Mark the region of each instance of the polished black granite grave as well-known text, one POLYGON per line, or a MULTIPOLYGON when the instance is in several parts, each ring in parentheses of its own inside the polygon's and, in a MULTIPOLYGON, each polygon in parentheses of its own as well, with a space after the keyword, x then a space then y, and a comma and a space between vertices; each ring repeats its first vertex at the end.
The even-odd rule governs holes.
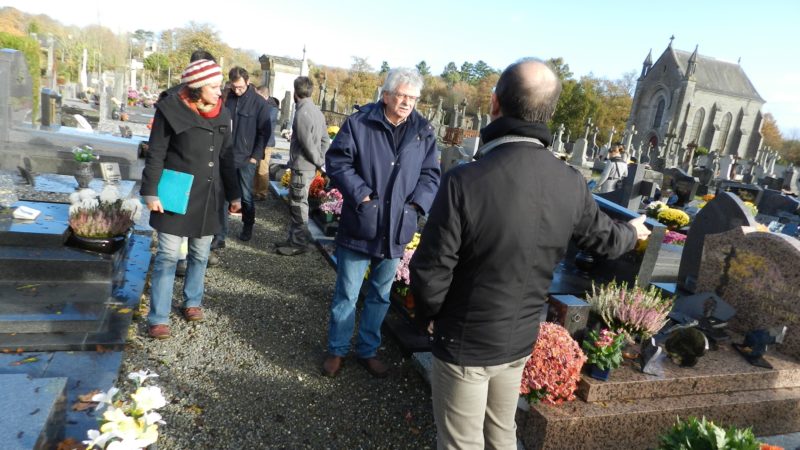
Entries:
POLYGON ((42 212, 35 220, 21 220, 13 218, 11 209, 0 209, 0 246, 55 247, 63 245, 68 236, 68 208, 64 204, 17 201, 14 206, 26 206, 42 212))

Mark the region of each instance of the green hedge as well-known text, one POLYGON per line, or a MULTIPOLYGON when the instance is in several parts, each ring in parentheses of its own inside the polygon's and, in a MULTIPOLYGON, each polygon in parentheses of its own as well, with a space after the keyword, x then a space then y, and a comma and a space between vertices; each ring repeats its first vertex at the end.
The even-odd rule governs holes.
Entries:
POLYGON ((40 59, 41 51, 39 43, 32 38, 26 37, 15 36, 5 32, 0 32, 0 49, 13 49, 21 51, 24 55, 32 81, 32 103, 33 107, 32 116, 32 122, 37 122, 39 111, 39 93, 41 82, 41 64, 40 59))

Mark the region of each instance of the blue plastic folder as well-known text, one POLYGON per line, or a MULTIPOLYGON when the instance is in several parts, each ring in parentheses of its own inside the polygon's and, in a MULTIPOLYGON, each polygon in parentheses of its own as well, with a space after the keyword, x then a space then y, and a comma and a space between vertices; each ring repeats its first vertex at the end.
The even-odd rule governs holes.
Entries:
POLYGON ((168 169, 164 169, 161 176, 158 186, 158 196, 165 211, 181 214, 185 214, 187 209, 192 184, 195 175, 168 169))

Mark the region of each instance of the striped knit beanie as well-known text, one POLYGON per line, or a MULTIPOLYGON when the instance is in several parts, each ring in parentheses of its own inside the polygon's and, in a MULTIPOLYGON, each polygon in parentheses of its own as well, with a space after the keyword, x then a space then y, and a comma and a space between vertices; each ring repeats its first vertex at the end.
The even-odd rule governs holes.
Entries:
POLYGON ((190 88, 196 89, 217 82, 221 82, 223 78, 221 67, 211 60, 201 59, 192 63, 185 69, 181 75, 181 82, 185 84, 190 88))

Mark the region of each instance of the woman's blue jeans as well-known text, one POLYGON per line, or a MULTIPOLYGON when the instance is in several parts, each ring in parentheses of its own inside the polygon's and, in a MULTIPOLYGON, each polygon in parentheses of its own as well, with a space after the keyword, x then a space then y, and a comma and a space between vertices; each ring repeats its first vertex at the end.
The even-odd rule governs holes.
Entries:
MULTIPOLYGON (((168 324, 172 303, 174 281, 177 263, 180 258, 180 249, 183 237, 165 233, 158 232, 158 247, 151 278, 151 293, 150 310, 148 316, 148 325, 168 324)), ((210 235, 199 238, 188 238, 187 270, 184 280, 183 297, 184 307, 200 307, 204 292, 204 280, 211 241, 214 236, 210 235)))
POLYGON ((389 294, 400 259, 387 259, 377 258, 339 246, 336 251, 337 265, 337 278, 334 290, 329 325, 328 348, 329 354, 344 357, 349 353, 351 340, 354 330, 356 305, 367 268, 370 267, 367 291, 362 312, 360 318, 358 336, 356 344, 356 357, 361 358, 375 357, 381 342, 381 326, 390 304, 389 294))

